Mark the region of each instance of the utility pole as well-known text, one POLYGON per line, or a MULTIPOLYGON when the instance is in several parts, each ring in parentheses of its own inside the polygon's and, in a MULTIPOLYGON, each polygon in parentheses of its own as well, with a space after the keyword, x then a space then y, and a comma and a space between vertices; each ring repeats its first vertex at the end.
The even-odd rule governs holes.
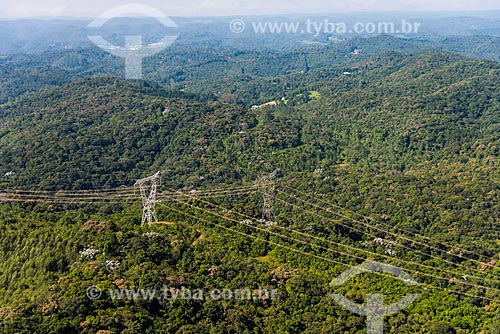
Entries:
POLYGON ((260 189, 262 193, 263 197, 263 204, 262 217, 261 222, 265 223, 268 227, 277 224, 274 221, 274 210, 273 208, 275 196, 275 186, 274 182, 273 182, 277 175, 278 170, 274 170, 271 174, 263 176, 260 180, 260 189))
POLYGON ((150 226, 153 221, 158 222, 156 214, 154 207, 155 203, 158 203, 162 201, 156 200, 157 188, 157 183, 159 176, 160 171, 149 177, 142 179, 136 180, 135 186, 139 185, 143 206, 143 212, 141 226, 143 226, 147 221, 150 226))

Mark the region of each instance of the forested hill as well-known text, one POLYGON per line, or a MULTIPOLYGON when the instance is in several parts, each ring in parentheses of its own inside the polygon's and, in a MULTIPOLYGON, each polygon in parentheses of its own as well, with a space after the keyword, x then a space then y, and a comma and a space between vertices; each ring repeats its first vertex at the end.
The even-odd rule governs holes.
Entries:
POLYGON ((256 179, 263 166, 270 164, 290 172, 304 172, 324 167, 334 171, 336 164, 354 163, 353 167, 369 165, 371 171, 393 169, 403 171, 413 165, 430 160, 476 157, 476 148, 488 143, 482 154, 496 156, 497 133, 500 122, 497 77, 500 70, 498 63, 465 59, 451 54, 430 51, 415 55, 385 53, 349 67, 349 72, 316 70, 311 72, 285 75, 272 79, 256 79, 243 86, 238 83, 232 86, 220 87, 222 95, 233 96, 233 100, 277 101, 277 105, 252 110, 238 105, 210 101, 200 96, 162 89, 157 85, 144 82, 128 82, 113 78, 96 78, 82 79, 57 87, 44 89, 0 106, 0 133, 2 173, 15 171, 17 175, 2 179, 3 184, 44 189, 78 189, 119 186, 131 182, 145 172, 168 168, 172 179, 197 183, 201 176, 205 182, 239 182, 256 179), (251 92, 261 92, 256 98, 251 92))
MULTIPOLYGON (((178 173, 185 175, 204 172, 199 169, 203 155, 211 153, 214 162, 223 157, 213 152, 215 145, 220 145, 228 136, 255 126, 256 118, 245 115, 241 107, 218 103, 201 103, 180 92, 170 94, 145 82, 130 83, 119 79, 100 78, 96 79, 82 79, 60 87, 47 89, 27 95, 18 101, 4 105, 1 111, 2 123, 0 132, 2 169, 15 171, 16 175, 3 183, 12 186, 34 187, 45 189, 83 189, 127 185, 144 173, 158 169, 171 168, 174 177, 178 173)), ((212 171, 217 175, 220 171, 212 171)))

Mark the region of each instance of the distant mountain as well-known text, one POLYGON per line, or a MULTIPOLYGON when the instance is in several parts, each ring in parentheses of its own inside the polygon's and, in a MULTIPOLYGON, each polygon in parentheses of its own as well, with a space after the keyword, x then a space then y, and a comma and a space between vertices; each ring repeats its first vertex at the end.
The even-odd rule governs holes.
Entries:
POLYGON ((166 28, 154 19, 115 18, 110 20, 100 28, 87 28, 93 18, 85 19, 58 18, 7 20, 0 20, 0 55, 24 53, 37 53, 45 51, 62 50, 74 48, 86 48, 92 46, 87 36, 98 34, 116 45, 123 45, 125 35, 141 35, 145 43, 154 43, 171 32, 178 36, 177 45, 196 47, 202 46, 284 50, 301 46, 305 41, 311 43, 329 43, 329 38, 348 39, 359 37, 373 37, 374 34, 356 34, 347 32, 340 34, 324 31, 306 33, 269 33, 255 32, 253 28, 254 24, 268 22, 300 24, 304 28, 308 20, 323 25, 325 21, 337 23, 345 23, 351 27, 358 22, 369 23, 390 22, 397 25, 403 20, 420 23, 419 33, 406 35, 404 37, 428 39, 461 36, 487 36, 500 37, 500 16, 499 12, 483 13, 468 13, 382 13, 336 14, 316 16, 269 16, 261 17, 255 16, 241 17, 246 24, 246 30, 238 35, 229 30, 232 17, 215 17, 195 18, 173 17, 174 22, 179 26, 174 29, 166 28))
MULTIPOLYGON (((264 82, 270 78, 313 70, 342 72, 357 63, 370 60, 374 56, 382 52, 393 51, 409 54, 419 53, 423 50, 437 50, 451 52, 478 59, 498 60, 500 52, 500 38, 483 36, 453 37, 433 39, 408 39, 385 35, 366 38, 355 38, 326 45, 315 45, 279 51, 274 50, 229 48, 210 46, 189 46, 181 44, 174 46, 155 56, 145 59, 143 63, 144 78, 149 81, 154 81, 169 89, 183 89, 192 93, 209 95, 227 93, 229 88, 233 86, 231 93, 241 90, 234 86, 251 87, 248 83, 258 79, 264 82)), ((73 78, 99 75, 124 77, 124 60, 113 56, 98 48, 83 48, 66 50, 49 51, 34 55, 23 54, 0 57, 0 103, 13 99, 27 92, 35 91, 43 87, 58 85, 68 82, 73 78)), ((248 92, 242 95, 242 103, 264 102, 269 96, 258 90, 257 94, 248 92)))

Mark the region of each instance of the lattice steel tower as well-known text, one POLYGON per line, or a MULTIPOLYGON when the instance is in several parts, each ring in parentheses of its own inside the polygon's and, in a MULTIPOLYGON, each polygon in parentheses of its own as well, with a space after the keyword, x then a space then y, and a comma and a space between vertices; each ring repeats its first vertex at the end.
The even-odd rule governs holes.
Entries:
POLYGON ((139 185, 142 199, 143 207, 143 212, 141 226, 143 226, 147 220, 149 226, 153 221, 158 222, 156 214, 154 207, 155 203, 159 203, 161 201, 156 200, 157 188, 157 180, 158 182, 160 172, 157 173, 149 177, 142 179, 136 180, 135 186, 139 185))
POLYGON ((266 223, 266 225, 275 225, 274 218, 274 211, 273 207, 275 195, 275 186, 274 182, 273 182, 277 175, 278 170, 274 170, 271 174, 263 176, 260 180, 260 189, 262 193, 263 199, 262 222, 266 223))

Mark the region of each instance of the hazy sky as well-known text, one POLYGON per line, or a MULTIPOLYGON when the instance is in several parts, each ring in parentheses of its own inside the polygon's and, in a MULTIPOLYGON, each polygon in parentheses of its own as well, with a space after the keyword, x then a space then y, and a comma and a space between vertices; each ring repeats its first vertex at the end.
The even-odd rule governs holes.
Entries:
POLYGON ((156 8, 169 16, 209 16, 232 15, 270 14, 294 14, 375 11, 458 11, 479 10, 500 9, 500 0, 346 0, 342 1, 332 0, 199 0, 100 0, 0 0, 0 18, 12 18, 42 16, 63 16, 94 17, 107 10, 116 6, 136 2, 156 8))

